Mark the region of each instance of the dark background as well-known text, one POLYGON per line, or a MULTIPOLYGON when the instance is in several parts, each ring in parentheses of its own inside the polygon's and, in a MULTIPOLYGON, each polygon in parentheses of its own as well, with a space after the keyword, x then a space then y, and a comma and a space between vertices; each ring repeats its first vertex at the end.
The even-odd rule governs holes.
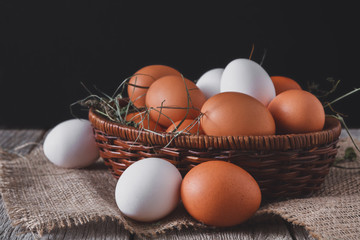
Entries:
MULTIPOLYGON (((224 1, 187 3, 183 1, 75 1, 9 1, 0 1, 0 126, 13 127, 33 127, 48 128, 71 117, 68 105, 89 95, 80 82, 92 89, 94 85, 106 93, 111 94, 122 81, 141 67, 152 64, 164 64, 177 68, 185 77, 196 81, 205 71, 218 67, 224 67, 232 60, 238 58, 248 58, 254 45, 253 60, 260 62, 266 50, 266 55, 263 66, 270 75, 285 75, 298 81, 305 90, 309 82, 317 82, 321 89, 330 89, 331 85, 326 79, 330 77, 342 82, 328 100, 334 99, 360 86, 358 42, 355 38, 358 34, 357 6, 339 5, 339 1, 321 3, 317 1, 307 4, 303 1, 224 1)), ((332 106, 338 111, 347 115, 346 122, 351 127, 360 127, 360 117, 358 104, 360 99, 360 91, 332 106)), ((85 113, 77 112, 79 116, 85 113)))

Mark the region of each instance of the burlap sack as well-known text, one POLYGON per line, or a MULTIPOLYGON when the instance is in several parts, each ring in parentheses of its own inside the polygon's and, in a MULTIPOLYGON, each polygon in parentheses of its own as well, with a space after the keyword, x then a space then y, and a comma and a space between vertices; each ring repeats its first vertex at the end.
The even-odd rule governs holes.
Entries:
MULTIPOLYGON (((5 206, 11 219, 15 225, 20 224, 30 231, 33 231, 41 235, 44 231, 50 231, 55 228, 68 227, 94 221, 98 221, 109 218, 120 223, 128 230, 133 233, 144 236, 149 236, 173 229, 179 229, 186 227, 208 228, 206 226, 196 221, 189 216, 181 205, 169 216, 155 223, 138 223, 122 215, 115 203, 114 192, 116 181, 110 174, 101 161, 86 169, 68 170, 57 167, 48 161, 44 155, 42 147, 38 147, 28 155, 21 157, 0 151, 0 188, 5 206)), ((256 214, 277 214, 291 223, 303 226, 309 231, 312 236, 318 239, 358 239, 360 235, 360 170, 356 169, 352 170, 337 168, 332 168, 321 190, 317 192, 310 197, 290 200, 268 204, 262 207, 256 214)), ((340 148, 338 156, 343 158, 346 147, 352 145, 349 139, 342 139, 339 144, 340 148)), ((354 165, 358 168, 360 165, 355 163, 344 163, 348 166, 354 165)))

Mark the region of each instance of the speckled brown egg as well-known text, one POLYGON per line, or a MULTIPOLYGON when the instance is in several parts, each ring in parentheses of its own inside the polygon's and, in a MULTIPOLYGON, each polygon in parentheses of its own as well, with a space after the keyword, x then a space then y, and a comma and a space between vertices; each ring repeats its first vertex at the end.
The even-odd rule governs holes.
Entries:
POLYGON ((164 65, 148 65, 138 70, 130 79, 128 83, 129 84, 127 89, 130 100, 133 101, 134 105, 139 108, 145 106, 145 96, 150 85, 156 80, 164 76, 170 75, 174 75, 181 76, 181 73, 177 70, 171 67, 164 65))
POLYGON ((165 130, 158 124, 154 121, 146 114, 143 113, 145 112, 136 112, 134 113, 130 113, 126 115, 126 121, 131 121, 137 124, 140 129, 147 129, 152 131, 161 132, 165 130))
POLYGON ((296 89, 300 90, 302 89, 300 85, 293 79, 288 77, 282 76, 271 76, 271 79, 274 85, 276 93, 276 95, 280 94, 282 92, 287 91, 285 90, 296 89))
POLYGON ((200 164, 191 169, 184 177, 181 187, 181 197, 185 208, 192 217, 205 224, 220 227, 226 227, 238 225, 249 219, 258 209, 261 203, 261 192, 258 184, 250 174, 235 164, 223 161, 209 161, 200 164))
POLYGON ((272 115, 275 121, 277 133, 281 134, 296 133, 306 133, 310 132, 319 131, 323 129, 325 122, 325 112, 323 107, 321 103, 316 96, 307 91, 301 90, 289 90, 281 93, 272 100, 268 106, 268 108, 272 115))
POLYGON ((173 131, 186 133, 189 134, 203 134, 203 131, 198 120, 190 119, 186 119, 184 120, 180 120, 170 125, 166 131, 167 132, 173 132, 173 131))
POLYGON ((206 99, 205 95, 201 91, 195 84, 195 83, 181 76, 168 75, 157 80, 150 86, 146 95, 146 105, 150 112, 150 116, 154 121, 158 121, 164 128, 168 128, 172 123, 183 119, 190 118, 196 119, 200 113, 201 108, 206 99))
POLYGON ((248 95, 238 92, 224 92, 213 96, 205 102, 201 110, 203 115, 201 119, 201 125, 206 135, 222 136, 263 135, 270 135, 275 134, 275 123, 273 118, 267 108, 258 100, 248 95))

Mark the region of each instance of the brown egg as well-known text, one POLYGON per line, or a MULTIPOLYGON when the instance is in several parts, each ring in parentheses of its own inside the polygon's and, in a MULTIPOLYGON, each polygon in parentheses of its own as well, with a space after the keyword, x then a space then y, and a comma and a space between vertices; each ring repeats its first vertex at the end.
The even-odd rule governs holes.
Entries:
POLYGON ((201 125, 206 135, 221 136, 259 135, 270 135, 275 134, 275 123, 273 118, 265 106, 258 100, 248 95, 237 92, 224 92, 213 96, 205 102, 201 110, 204 115, 201 119, 201 125))
POLYGON ((203 104, 206 100, 205 96, 193 82, 180 76, 169 75, 156 80, 150 87, 146 95, 146 106, 153 109, 150 110, 150 117, 155 121, 157 121, 166 128, 172 124, 171 120, 174 122, 187 118, 191 118, 195 119, 200 113, 200 110, 203 104))
POLYGON ((290 133, 304 133, 318 131, 322 130, 324 126, 325 120, 325 114, 324 109, 321 103, 318 98, 309 92, 302 90, 290 90, 283 92, 274 98, 270 103, 268 107, 269 110, 273 116, 276 124, 277 132, 281 134, 290 133))
POLYGON ((181 76, 181 73, 177 70, 171 67, 164 65, 150 65, 144 67, 140 69, 133 75, 129 81, 129 84, 127 89, 130 100, 133 101, 134 105, 139 108, 145 106, 145 96, 148 89, 151 84, 156 80, 161 77, 169 75, 174 75, 181 76))
POLYGON ((181 189, 181 198, 185 208, 192 217, 199 221, 208 225, 223 227, 235 226, 249 219, 259 208, 261 201, 261 192, 257 182, 250 174, 237 165, 223 161, 209 161, 200 164, 191 169, 185 176, 182 182, 181 189))
POLYGON ((182 123, 180 122, 183 120, 180 120, 170 125, 166 131, 167 132, 173 132, 176 127, 178 127, 177 130, 178 132, 182 131, 186 133, 193 134, 203 134, 203 131, 200 125, 200 122, 196 120, 192 119, 185 119, 182 123), (178 126, 180 124, 182 125, 178 126))
POLYGON ((131 121, 139 124, 139 128, 147 129, 152 131, 163 132, 164 130, 161 126, 151 119, 148 115, 144 114, 144 112, 137 112, 135 113, 131 113, 127 114, 126 119, 126 121, 131 121))
POLYGON ((271 79, 273 83, 275 88, 276 94, 277 95, 284 91, 292 89, 296 89, 300 90, 302 89, 300 85, 294 80, 290 78, 283 76, 271 76, 271 79))

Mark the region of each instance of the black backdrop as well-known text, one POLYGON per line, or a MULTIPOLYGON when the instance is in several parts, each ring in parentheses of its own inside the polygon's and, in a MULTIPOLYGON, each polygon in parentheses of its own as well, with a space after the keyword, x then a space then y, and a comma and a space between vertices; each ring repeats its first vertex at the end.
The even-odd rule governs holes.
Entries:
MULTIPOLYGON (((260 62, 266 51, 263 66, 270 75, 283 75, 295 78, 305 90, 309 82, 317 82, 323 90, 331 88, 326 78, 341 79, 339 87, 328 99, 333 99, 360 86, 356 35, 358 31, 357 6, 341 5, 337 2, 321 4, 289 1, 233 1, 185 3, 184 1, 115 1, 111 0, 95 1, 88 0, 84 1, 11 1, 0 1, 0 126, 17 127, 36 127, 47 128, 71 117, 69 109, 70 104, 89 95, 79 83, 82 82, 91 89, 95 86, 105 92, 111 94, 121 81, 142 67, 151 64, 164 64, 176 68, 191 80, 197 80, 205 71, 218 67, 225 67, 227 63, 236 58, 248 58, 254 45, 253 60, 260 62)), ((359 107, 360 91, 333 106, 336 110, 347 115, 346 122, 351 127, 360 127, 359 107)))

